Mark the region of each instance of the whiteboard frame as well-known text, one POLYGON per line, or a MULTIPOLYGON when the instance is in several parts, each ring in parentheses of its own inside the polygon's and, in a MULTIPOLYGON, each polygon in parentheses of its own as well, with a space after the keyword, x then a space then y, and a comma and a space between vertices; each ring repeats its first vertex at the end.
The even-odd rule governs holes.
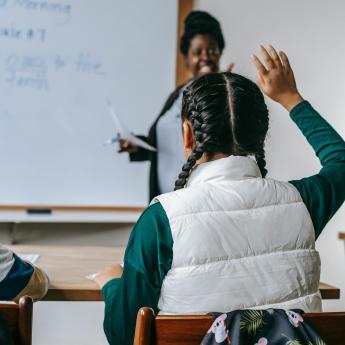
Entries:
MULTIPOLYGON (((89 206, 41 205, 24 205, 20 204, 12 205, 0 205, 0 223, 5 223, 12 222, 16 223, 27 222, 89 222, 115 222, 128 223, 136 222, 140 214, 145 208, 144 206, 140 207, 120 206, 116 207, 87 205, 89 206), (51 210, 51 214, 29 214, 27 210, 43 210, 51 210)), ((178 0, 177 36, 176 59, 176 86, 180 85, 188 80, 190 76, 183 57, 179 50, 179 40, 183 31, 184 19, 189 12, 193 10, 194 0, 178 0)))

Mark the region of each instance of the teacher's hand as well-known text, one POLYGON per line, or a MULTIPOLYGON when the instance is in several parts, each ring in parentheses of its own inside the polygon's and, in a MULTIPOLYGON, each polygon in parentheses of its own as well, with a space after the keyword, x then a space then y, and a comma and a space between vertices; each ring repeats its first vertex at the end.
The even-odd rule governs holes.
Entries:
POLYGON ((120 278, 121 277, 123 272, 123 268, 118 264, 114 264, 116 265, 109 266, 104 269, 97 274, 94 279, 94 281, 100 286, 101 290, 105 284, 109 281, 116 278, 120 278))
POLYGON ((123 152, 134 153, 138 151, 138 146, 131 144, 129 141, 125 140, 120 140, 119 143, 119 148, 118 152, 120 153, 123 152))
POLYGON ((259 48, 262 61, 254 54, 250 57, 257 70, 258 78, 258 85, 265 94, 273 100, 279 103, 289 111, 303 100, 297 89, 297 88, 293 72, 286 54, 282 50, 278 54, 274 48, 270 46, 266 49, 262 46, 259 48))
POLYGON ((234 68, 235 64, 234 63, 230 63, 225 70, 225 72, 231 73, 234 68))

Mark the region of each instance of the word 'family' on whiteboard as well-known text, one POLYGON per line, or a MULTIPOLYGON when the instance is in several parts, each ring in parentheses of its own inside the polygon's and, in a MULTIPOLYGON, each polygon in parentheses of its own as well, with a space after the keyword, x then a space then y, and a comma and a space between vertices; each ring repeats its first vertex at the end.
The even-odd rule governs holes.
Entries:
POLYGON ((0 26, 0 38, 3 38, 15 40, 23 40, 37 42, 44 42, 46 37, 46 30, 41 28, 31 28, 23 29, 19 28, 12 24, 8 26, 0 26))
POLYGON ((70 14, 72 10, 72 5, 68 1, 60 2, 56 1, 38 0, 0 0, 0 8, 20 8, 26 10, 40 12, 52 13, 57 14, 70 14))
POLYGON ((4 80, 7 84, 13 87, 29 88, 42 91, 48 91, 50 83, 49 79, 56 73, 62 72, 64 69, 69 68, 69 72, 73 72, 86 75, 102 76, 105 75, 101 61, 92 57, 90 53, 81 53, 73 60, 69 61, 59 54, 54 55, 42 56, 14 54, 8 55, 4 61, 4 66, 0 66, 0 72, 3 70, 4 80))
POLYGON ((12 73, 11 77, 5 80, 9 85, 13 86, 29 88, 46 91, 49 89, 49 83, 46 74, 38 71, 28 71, 26 72, 21 73, 23 74, 17 73, 12 73))

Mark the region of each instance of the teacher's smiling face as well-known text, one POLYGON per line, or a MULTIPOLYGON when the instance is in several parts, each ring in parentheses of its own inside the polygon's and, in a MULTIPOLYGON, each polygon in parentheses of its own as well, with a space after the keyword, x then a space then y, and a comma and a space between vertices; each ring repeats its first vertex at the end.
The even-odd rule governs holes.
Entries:
POLYGON ((219 64, 221 53, 217 42, 212 36, 208 35, 198 34, 191 39, 187 55, 185 56, 186 64, 188 68, 192 74, 194 78, 206 74, 219 71, 219 64))

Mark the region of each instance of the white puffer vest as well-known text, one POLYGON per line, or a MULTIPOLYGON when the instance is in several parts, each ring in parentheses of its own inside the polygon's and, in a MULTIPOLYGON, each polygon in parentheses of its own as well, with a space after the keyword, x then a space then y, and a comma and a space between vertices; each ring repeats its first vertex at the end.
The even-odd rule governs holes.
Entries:
POLYGON ((212 311, 225 312, 238 309, 255 308, 281 308, 285 309, 300 308, 307 312, 321 311, 321 297, 319 292, 320 262, 319 255, 315 248, 315 238, 313 225, 307 209, 295 187, 288 183, 262 177, 255 161, 249 157, 232 156, 202 164, 193 171, 188 182, 187 188, 158 196, 155 200, 160 202, 166 213, 170 223, 173 241, 173 257, 172 266, 164 279, 158 306, 162 313, 204 313, 212 311))

